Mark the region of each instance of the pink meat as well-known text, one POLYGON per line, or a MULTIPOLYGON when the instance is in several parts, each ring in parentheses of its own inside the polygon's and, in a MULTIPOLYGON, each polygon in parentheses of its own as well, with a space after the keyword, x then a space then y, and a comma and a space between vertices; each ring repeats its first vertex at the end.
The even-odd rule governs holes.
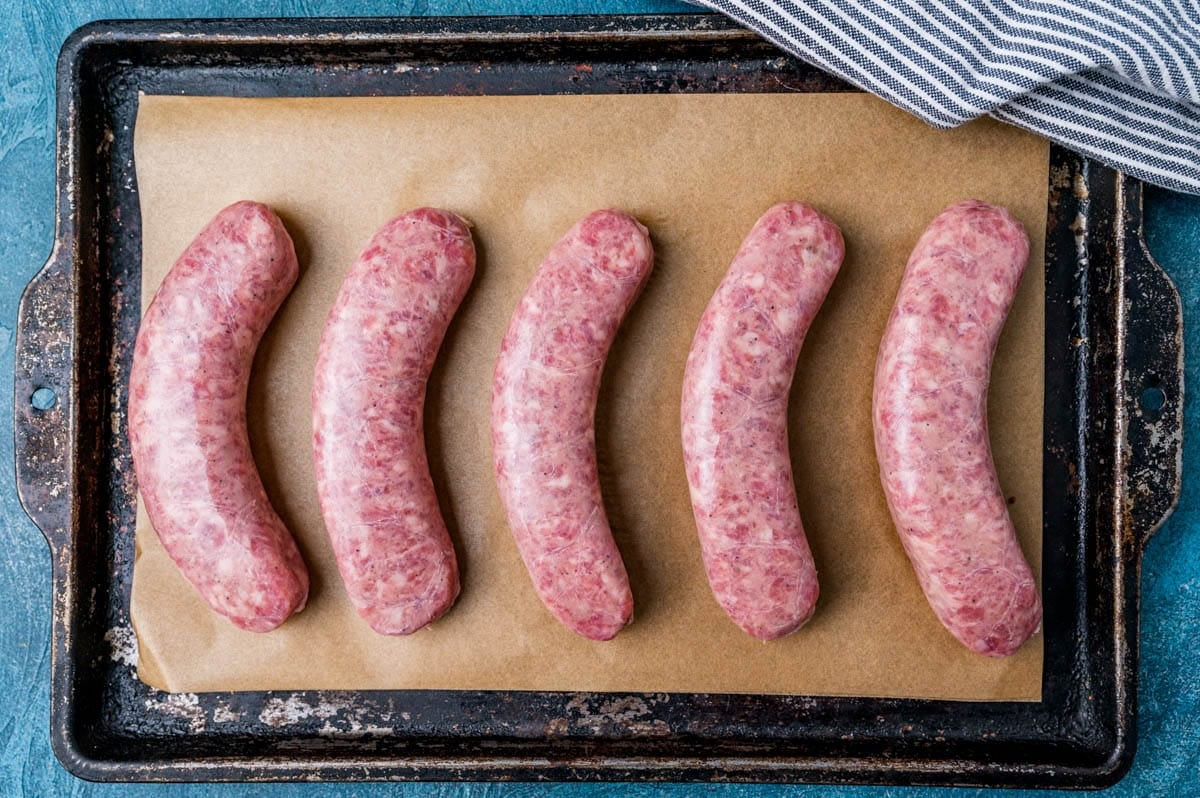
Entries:
POLYGON ((821 213, 799 202, 785 202, 768 209, 747 236, 701 318, 686 365, 682 404, 682 432, 685 463, 706 572, 717 602, 740 628, 758 639, 771 640, 796 631, 811 617, 818 597, 817 574, 798 510, 787 439, 787 403, 798 356, 808 329, 825 298, 843 261, 844 245, 840 229, 821 213))
POLYGON ((340 572, 353 605, 376 633, 406 635, 432 622, 448 610, 460 591, 455 554, 430 476, 425 448, 423 414, 427 381, 447 329, 472 280, 475 268, 475 250, 467 222, 452 213, 423 207, 394 218, 375 234, 348 274, 325 323, 317 359, 312 397, 315 470, 320 504, 340 572))
POLYGON ((281 222, 266 205, 241 201, 222 210, 199 234, 168 273, 142 320, 135 347, 128 401, 129 431, 135 471, 146 511, 165 549, 210 607, 242 629, 259 632, 273 630, 305 605, 309 585, 307 572, 292 536, 272 508, 252 458, 246 423, 246 400, 252 360, 263 333, 299 276, 293 244, 281 222))
POLYGON ((930 605, 944 626, 971 651, 993 656, 1011 655, 1041 624, 1041 608, 1037 584, 1019 546, 993 462, 987 431, 987 395, 993 354, 1028 259, 1029 243, 1023 227, 1004 209, 974 200, 950 206, 925 230, 909 260, 879 351, 874 384, 874 431, 883 485, 894 523, 930 605))
POLYGON ((594 416, 603 364, 620 323, 638 295, 652 267, 653 255, 647 232, 636 220, 619 211, 605 210, 587 215, 552 248, 516 309, 502 343, 494 377, 492 427, 494 462, 500 493, 516 542, 538 593, 552 614, 576 633, 595 640, 609 640, 631 619, 632 598, 624 565, 615 545, 601 499, 594 436, 594 416))

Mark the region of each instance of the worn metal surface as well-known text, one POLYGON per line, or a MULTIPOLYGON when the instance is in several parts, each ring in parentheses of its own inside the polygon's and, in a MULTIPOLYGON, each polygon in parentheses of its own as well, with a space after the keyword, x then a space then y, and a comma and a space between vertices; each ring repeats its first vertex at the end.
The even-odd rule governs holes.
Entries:
POLYGON ((1042 702, 981 704, 912 700, 731 695, 420 691, 170 694, 145 687, 134 676, 135 644, 128 617, 134 497, 124 425, 124 392, 138 319, 140 240, 131 133, 138 91, 256 96, 758 91, 843 91, 849 88, 713 17, 106 23, 81 30, 65 46, 59 67, 59 224, 55 254, 23 298, 17 345, 16 397, 17 473, 22 502, 54 551, 53 747, 68 769, 87 778, 156 780, 412 778, 739 780, 1098 786, 1115 780, 1130 763, 1134 740, 1138 575, 1141 548, 1178 494, 1182 384, 1179 306, 1171 284, 1146 255, 1140 236, 1140 187, 1108 170, 1053 149, 1048 233, 1044 546, 1046 657, 1042 702), (42 385, 57 392, 53 408, 37 411, 28 399, 42 385), (1163 390, 1161 408, 1141 405, 1146 387, 1163 390))

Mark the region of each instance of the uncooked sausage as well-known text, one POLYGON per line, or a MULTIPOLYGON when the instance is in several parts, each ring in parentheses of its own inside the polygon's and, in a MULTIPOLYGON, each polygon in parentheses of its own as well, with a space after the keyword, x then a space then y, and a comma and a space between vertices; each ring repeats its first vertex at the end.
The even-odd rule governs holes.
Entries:
POLYGON ((798 509, 787 439, 788 396, 802 343, 841 266, 845 250, 839 227, 823 215, 800 202, 783 202, 769 209, 751 229, 701 318, 686 364, 682 402, 682 433, 685 464, 706 573, 717 602, 740 628, 758 639, 771 640, 796 631, 811 617, 818 597, 817 574, 798 509))
POLYGON ((142 320, 135 346, 128 401, 130 439, 135 472, 146 512, 167 552, 210 607, 240 628, 258 632, 273 630, 305 605, 310 582, 295 541, 270 504, 251 454, 246 422, 246 402, 252 360, 263 333, 299 276, 293 243, 279 219, 266 205, 241 201, 222 210, 198 235, 167 274, 142 320))
POLYGON ((540 599, 557 619, 580 635, 597 640, 611 639, 631 619, 632 597, 625 567, 614 541, 601 499, 596 458, 594 417, 602 368, 620 323, 638 295, 652 268, 653 254, 647 231, 632 216, 606 209, 586 216, 551 249, 516 309, 503 339, 494 377, 492 411, 493 456, 500 495, 518 547, 540 599))
POLYGON ((1020 548, 992 458, 987 429, 987 394, 993 355, 1028 259, 1029 243, 1023 227, 1004 209, 975 200, 947 207, 926 229, 909 259, 883 338, 876 366, 873 402, 875 442, 885 494, 896 528, 929 603, 944 626, 971 651, 993 656, 1011 655, 1041 624, 1041 603, 1034 576, 1020 548))
POLYGON ((467 222, 452 213, 423 207, 392 219, 374 235, 347 275, 327 319, 318 352, 312 396, 315 470, 320 504, 340 572, 354 608, 377 633, 407 635, 445 614, 460 592, 456 558, 429 471, 424 437, 423 416, 427 382, 445 333, 472 280, 475 267, 475 249, 467 222))

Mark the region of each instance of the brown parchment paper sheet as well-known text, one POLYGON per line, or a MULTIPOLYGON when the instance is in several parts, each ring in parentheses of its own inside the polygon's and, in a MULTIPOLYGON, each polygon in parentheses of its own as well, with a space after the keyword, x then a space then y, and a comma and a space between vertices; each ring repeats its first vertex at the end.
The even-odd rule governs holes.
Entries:
POLYGON ((907 257, 924 226, 949 203, 972 196, 1008 206, 1029 229, 1034 255, 996 358, 989 417, 997 465, 1025 551, 1040 577, 1044 283, 1042 262, 1049 148, 1043 140, 987 120, 942 133, 866 94, 739 95, 300 99, 143 97, 136 124, 136 164, 143 223, 143 304, 198 230, 224 205, 248 197, 276 207, 296 241, 302 276, 266 336, 256 359, 249 403, 252 445, 272 502, 297 538, 313 578, 309 607, 272 634, 244 633, 209 611, 170 561, 144 515, 139 514, 131 612, 139 642, 139 675, 146 683, 172 691, 413 688, 784 693, 1038 701, 1042 662, 1041 634, 1007 660, 988 659, 968 652, 946 633, 929 610, 892 527, 878 478, 871 427, 871 384, 878 343, 907 257), (429 386, 425 425, 432 472, 459 557, 463 591, 453 610, 430 628, 406 638, 379 637, 356 616, 344 593, 319 514, 311 458, 310 388, 322 323, 345 273, 371 233, 394 214, 422 204, 449 208, 472 220, 479 254, 477 277, 450 330, 429 386), (820 572, 821 596, 815 618, 796 635, 767 644, 752 640, 724 617, 707 587, 692 518, 680 444, 679 403, 685 358, 699 317, 746 232, 769 205, 790 197, 814 204, 841 224, 848 247, 845 264, 804 345, 790 404, 791 447, 800 507, 820 572), (596 421, 604 497, 635 595, 635 621, 613 641, 599 644, 575 636, 550 618, 531 587, 503 516, 492 474, 488 423, 492 369, 509 316, 545 252, 582 214, 606 206, 625 208, 649 226, 656 250, 655 272, 620 333, 605 371, 596 421))

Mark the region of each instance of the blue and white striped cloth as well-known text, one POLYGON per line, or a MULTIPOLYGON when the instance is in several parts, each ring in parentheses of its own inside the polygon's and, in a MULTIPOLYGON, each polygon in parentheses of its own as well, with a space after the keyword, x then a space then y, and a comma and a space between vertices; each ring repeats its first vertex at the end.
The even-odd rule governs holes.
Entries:
POLYGON ((895 104, 939 128, 949 128, 986 114, 1026 129, 1146 181, 1180 191, 1200 193, 1200 0, 714 0, 691 0, 750 27, 789 52, 895 104))

